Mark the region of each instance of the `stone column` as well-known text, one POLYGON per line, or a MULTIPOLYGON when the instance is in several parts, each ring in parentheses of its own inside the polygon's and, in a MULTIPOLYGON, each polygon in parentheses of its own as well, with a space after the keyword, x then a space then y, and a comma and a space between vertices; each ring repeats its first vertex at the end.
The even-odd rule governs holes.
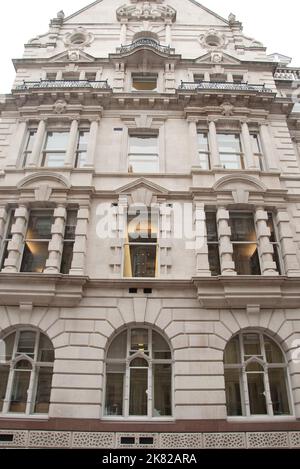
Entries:
POLYGON ((165 31, 165 42, 167 46, 171 46, 172 42, 172 37, 171 20, 170 22, 166 22, 165 31))
POLYGON ((16 168, 19 162, 19 158, 25 141, 25 138, 27 130, 27 125, 26 121, 20 121, 17 125, 16 132, 14 133, 9 155, 6 166, 8 168, 16 168))
POLYGON ((284 263, 285 270, 285 274, 290 277, 296 277, 300 276, 300 268, 297 256, 296 247, 293 234, 291 228, 289 215, 286 209, 278 209, 276 218, 276 222, 278 227, 279 236, 279 240, 281 245, 281 250, 284 263))
POLYGON ((126 45, 127 37, 127 20, 123 20, 121 24, 120 39, 120 45, 126 45))
POLYGON ((87 158, 84 167, 92 168, 94 167, 96 151, 97 143, 98 131, 100 119, 98 117, 91 121, 90 129, 88 146, 87 151, 87 158))
POLYGON ((277 269, 276 264, 273 259, 274 250, 273 246, 270 242, 270 238, 271 234, 270 230, 267 225, 268 215, 264 208, 260 207, 256 209, 255 218, 257 237, 260 257, 261 261, 261 265, 262 275, 267 276, 274 276, 279 275, 277 269))
POLYGON ((124 247, 124 243, 126 235, 126 224, 128 208, 128 203, 127 196, 119 196, 118 206, 113 207, 112 214, 112 238, 110 244, 111 254, 109 263, 112 270, 112 277, 116 278, 120 278, 123 274, 121 270, 122 268, 122 255, 124 247))
POLYGON ((196 257, 196 275, 204 277, 211 276, 211 273, 208 256, 207 232, 206 225, 206 216, 203 202, 197 201, 195 203, 195 229, 196 237, 195 241, 196 243, 195 247, 196 257))
POLYGON ((63 250, 63 246, 65 227, 65 223, 67 214, 65 206, 63 205, 57 207, 54 211, 54 222, 51 229, 52 237, 48 248, 49 254, 44 272, 46 274, 56 274, 60 272, 61 258, 63 250))
MULTIPOLYGON (((159 276, 162 277, 167 278, 169 271, 172 266, 172 258, 170 254, 172 247, 171 235, 172 231, 172 221, 171 223, 172 211, 173 209, 164 202, 162 202, 157 205, 156 209, 159 214, 160 218, 158 224, 160 231, 158 237, 159 246, 158 247, 158 254, 160 263, 160 267, 159 276)), ((155 206, 151 205, 151 210, 155 210, 155 206)))
POLYGON ((243 121, 245 122, 241 122, 241 131, 243 143, 244 155, 245 159, 244 164, 245 164, 245 168, 250 169, 257 169, 255 161, 251 142, 251 138, 247 122, 243 121))
POLYGON ((1 244, 5 236, 5 231, 8 215, 7 210, 5 206, 0 206, 0 250, 1 248, 1 244))
POLYGON ((219 242, 219 250, 220 256, 221 274, 223 275, 232 276, 237 274, 235 270, 235 265, 233 261, 233 247, 231 241, 231 229, 229 225, 229 211, 223 207, 219 207, 217 211, 217 219, 219 242))
POLYGON ((28 167, 34 167, 38 166, 41 153, 45 137, 46 128, 46 124, 45 120, 41 120, 39 123, 35 137, 35 138, 31 155, 30 155, 28 163, 28 167))
POLYGON ((263 149, 263 153, 265 157, 267 164, 268 169, 271 170, 278 170, 278 164, 276 160, 275 148, 274 148, 272 136, 271 136, 269 127, 268 125, 264 123, 260 125, 260 137, 263 149))
POLYGON ((75 239, 73 251, 73 257, 71 267, 69 274, 72 275, 85 275, 85 271, 86 267, 85 263, 87 247, 87 235, 89 219, 89 206, 83 207, 83 206, 78 210, 77 219, 77 224, 75 232, 75 239))
POLYGON ((64 166, 69 167, 74 167, 75 165, 75 157, 76 147, 78 140, 78 120, 74 119, 71 124, 69 138, 66 154, 64 166))
POLYGON ((189 134, 189 147, 191 163, 192 167, 200 168, 198 167, 200 166, 199 159, 198 147, 197 138, 197 119, 193 118, 188 118, 189 134))
POLYGON ((209 123, 209 145, 210 153, 211 167, 212 169, 221 167, 219 151, 217 138, 217 134, 216 125, 214 120, 210 120, 209 123))
POLYGON ((26 234, 28 218, 29 218, 29 213, 28 209, 26 205, 20 205, 15 211, 15 222, 12 227, 11 231, 12 235, 12 239, 8 244, 8 256, 6 260, 5 260, 3 272, 13 273, 19 271, 19 267, 20 259, 23 248, 24 239, 26 234))

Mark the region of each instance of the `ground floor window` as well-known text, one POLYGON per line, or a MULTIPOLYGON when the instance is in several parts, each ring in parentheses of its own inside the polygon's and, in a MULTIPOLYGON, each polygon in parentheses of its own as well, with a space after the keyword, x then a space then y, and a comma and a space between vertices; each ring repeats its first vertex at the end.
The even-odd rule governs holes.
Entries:
POLYGON ((107 353, 106 370, 105 415, 112 417, 142 417, 146 418, 159 417, 167 417, 172 415, 172 360, 170 347, 162 335, 150 328, 142 328, 134 327, 122 332, 113 339, 107 353))
POLYGON ((225 350, 224 362, 225 370, 225 383, 227 410, 228 416, 242 416, 265 415, 275 416, 288 415, 291 413, 291 408, 287 369, 287 365, 284 354, 275 341, 266 335, 256 331, 239 333, 228 344, 225 350))

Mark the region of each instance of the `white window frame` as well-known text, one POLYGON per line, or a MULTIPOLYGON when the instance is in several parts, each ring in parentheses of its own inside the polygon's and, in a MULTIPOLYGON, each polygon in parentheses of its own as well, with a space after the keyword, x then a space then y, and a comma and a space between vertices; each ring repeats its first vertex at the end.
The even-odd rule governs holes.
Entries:
POLYGON ((86 163, 87 159, 83 165, 79 165, 80 157, 82 153, 86 153, 87 154, 88 145, 90 136, 89 137, 90 130, 86 128, 79 128, 78 131, 77 135, 77 139, 75 153, 75 165, 74 165, 76 169, 82 169, 86 163), (79 149, 80 139, 80 134, 83 132, 88 134, 87 143, 87 149, 85 150, 81 150, 79 149))
POLYGON ((66 129, 67 128, 60 129, 62 128, 51 128, 46 130, 42 147, 39 166, 44 168, 48 168, 50 170, 53 168, 57 169, 62 168, 63 168, 65 163, 68 146, 68 145, 70 138, 70 128, 66 129), (66 133, 69 135, 65 149, 47 150, 46 145, 47 145, 48 135, 51 133, 66 133), (47 163, 48 159, 47 155, 51 154, 50 155, 60 154, 64 154, 64 163, 60 165, 58 166, 49 166, 47 163))
POLYGON ((292 396, 292 392, 289 369, 285 353, 277 341, 266 333, 255 329, 251 329, 241 331, 230 339, 231 340, 238 336, 239 340, 240 357, 240 364, 226 364, 224 360, 224 370, 230 369, 240 371, 240 387, 241 403, 243 415, 241 416, 231 416, 227 415, 227 420, 247 420, 251 421, 256 420, 266 420, 270 419, 287 420, 295 418, 294 407, 292 396), (267 414, 251 414, 250 409, 250 401, 249 397, 247 373, 246 368, 250 363, 259 363, 264 369, 263 373, 264 377, 264 383, 267 414), (281 368, 285 370, 285 383, 290 413, 281 415, 280 416, 274 415, 268 374, 268 370, 274 368, 276 369, 281 368), (262 355, 258 356, 251 355, 249 359, 245 360, 244 349, 243 334, 255 334, 259 336, 260 344, 262 355), (264 336, 272 340, 281 351, 283 359, 283 363, 267 363, 264 341, 264 336))
POLYGON ((159 132, 149 132, 131 131, 128 135, 127 161, 127 170, 129 174, 158 174, 160 171, 160 139, 159 132), (130 171, 130 160, 131 156, 136 157, 139 155, 142 156, 144 155, 149 156, 156 157, 157 169, 156 171, 149 171, 151 172, 145 171, 139 172, 133 171, 135 170, 130 171), (156 137, 157 141, 157 153, 141 153, 143 152, 135 153, 131 153, 131 137, 141 138, 148 137, 152 138, 156 137))
POLYGON ((35 135, 34 136, 34 138, 36 138, 37 130, 37 128, 32 127, 28 128, 26 133, 25 140, 21 157, 21 161, 19 160, 23 169, 24 168, 28 165, 28 159, 32 153, 32 150, 28 150, 28 146, 31 134, 35 135))
POLYGON ((266 171, 266 162, 265 158, 261 141, 260 135, 258 131, 250 131, 251 142, 251 146, 253 153, 254 157, 258 163, 261 171, 266 171), (258 147, 260 151, 259 152, 255 152, 253 147, 252 140, 253 137, 256 137, 258 145, 258 147))
MULTIPOLYGON (((160 230, 161 222, 160 217, 161 219, 160 211, 157 211, 157 239, 156 243, 138 243, 130 242, 125 240, 123 245, 122 254, 122 277, 126 279, 145 279, 152 280, 156 278, 159 278, 160 274, 160 242, 159 244, 160 236, 160 230), (126 263, 125 254, 125 246, 136 245, 138 244, 140 246, 146 245, 147 246, 156 246, 156 257, 157 271, 155 277, 128 277, 124 275, 125 267, 125 261, 126 263)), ((126 237, 127 239, 128 227, 128 210, 126 211, 125 222, 126 237)), ((148 213, 151 212, 151 206, 147 207, 148 213)))
MULTIPOLYGON (((2 412, 0 412, 1 417, 17 419, 21 418, 21 419, 30 417, 43 419, 48 418, 48 414, 36 413, 34 411, 38 381, 38 372, 40 368, 54 368, 54 362, 38 362, 37 358, 40 340, 42 333, 37 329, 30 327, 19 327, 2 337, 3 340, 10 335, 15 333, 14 348, 13 346, 12 358, 8 362, 0 361, 0 365, 10 365, 5 397, 2 412), (26 360, 31 363, 32 366, 28 391, 26 410, 24 413, 20 413, 10 412, 9 409, 13 388, 16 364, 22 360, 26 360), (17 349, 21 332, 34 332, 36 335, 35 342, 34 357, 32 358, 25 354, 26 353, 20 354, 17 358, 17 349)), ((51 397, 49 404, 50 406, 51 397)))
POLYGON ((130 80, 131 78, 131 91, 135 93, 157 93, 159 88, 159 73, 157 72, 149 72, 145 74, 144 74, 141 72, 137 71, 133 71, 132 70, 130 80), (139 90, 135 89, 133 85, 135 76, 137 78, 142 77, 140 78, 145 78, 149 77, 150 78, 155 78, 156 76, 156 85, 155 89, 151 90, 139 90))
POLYGON ((125 329, 127 335, 126 358, 122 359, 107 359, 107 353, 112 343, 120 334, 124 333, 124 329, 113 336, 108 345, 106 353, 104 372, 104 387, 102 407, 103 411, 102 420, 147 421, 174 421, 175 419, 174 378, 174 361, 172 348, 167 338, 154 328, 143 324, 136 324, 125 329), (148 416, 137 416, 129 415, 130 395, 130 362, 136 358, 141 358, 147 360, 149 365, 148 370, 148 404, 147 408, 148 412, 148 416), (171 383, 170 390, 171 408, 172 416, 153 416, 154 394, 152 383, 153 383, 153 376, 152 365, 154 364, 170 364, 171 368, 171 383), (123 415, 117 416, 111 416, 106 414, 105 412, 107 385, 107 364, 121 364, 125 364, 125 373, 123 385, 123 415), (148 331, 148 348, 149 356, 138 351, 130 356, 131 336, 131 331, 134 329, 142 329, 148 331), (171 358, 166 360, 152 358, 152 331, 157 333, 162 336, 162 337, 168 345, 171 353, 171 358))
MULTIPOLYGON (((243 144, 241 136, 241 133, 237 131, 227 131, 221 129, 217 131, 217 142, 219 153, 220 163, 222 168, 228 171, 238 171, 245 170, 245 165, 243 148, 243 144), (240 152, 221 151, 218 135, 229 135, 238 136, 239 140, 240 148, 240 152), (223 165, 227 163, 226 162, 226 160, 224 164, 222 161, 222 156, 226 156, 227 155, 234 155, 237 157, 237 161, 239 161, 239 167, 237 168, 227 168, 227 167, 223 165)), ((227 161, 228 164, 230 162, 228 161, 227 161)))

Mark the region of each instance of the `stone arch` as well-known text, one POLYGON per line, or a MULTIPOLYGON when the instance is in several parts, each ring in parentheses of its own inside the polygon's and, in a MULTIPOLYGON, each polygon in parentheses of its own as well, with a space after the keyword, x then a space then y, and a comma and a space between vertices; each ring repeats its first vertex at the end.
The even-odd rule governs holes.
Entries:
POLYGON ((63 176, 52 172, 38 172, 31 175, 27 176, 20 181, 17 186, 18 189, 34 189, 39 187, 41 183, 43 183, 53 189, 63 189, 67 190, 70 189, 70 184, 67 179, 63 176))
POLYGON ((220 178, 213 186, 213 190, 217 192, 220 191, 233 191, 233 189, 241 189, 253 192, 266 192, 267 188, 264 183, 263 183, 255 177, 242 174, 238 174, 236 175, 228 175, 220 178))

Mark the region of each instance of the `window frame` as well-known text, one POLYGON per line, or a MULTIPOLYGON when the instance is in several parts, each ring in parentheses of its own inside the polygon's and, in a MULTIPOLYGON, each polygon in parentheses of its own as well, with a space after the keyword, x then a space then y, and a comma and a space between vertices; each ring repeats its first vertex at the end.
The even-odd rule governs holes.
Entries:
POLYGON ((197 145, 198 157, 199 167, 204 171, 210 171, 211 169, 211 152, 209 138, 209 130, 203 130, 199 128, 197 130, 197 145), (199 135, 201 135, 206 136, 207 144, 207 151, 203 151, 200 149, 199 140, 199 135), (201 161, 201 156, 202 158, 204 154, 206 160, 205 163, 207 167, 205 168, 202 167, 203 161, 201 161))
MULTIPOLYGON (((8 377, 2 411, 0 411, 0 417, 19 419, 27 418, 42 419, 48 418, 49 412, 43 413, 34 412, 36 402, 40 368, 52 368, 51 391, 52 393, 53 374, 55 359, 55 351, 51 339, 44 333, 39 330, 29 326, 30 327, 18 327, 1 337, 1 340, 4 340, 11 335, 15 334, 14 342, 11 359, 6 361, 0 360, 0 365, 9 366, 9 370, 8 377), (30 377, 28 388, 26 406, 25 412, 14 412, 10 411, 10 407, 13 394, 14 381, 16 373, 17 363, 24 360, 31 364, 30 377), (35 332, 34 357, 32 358, 25 353, 18 352, 19 339, 22 332, 35 332), (40 345, 41 336, 44 336, 51 342, 54 356, 52 362, 42 362, 38 361, 38 353, 40 345)), ((50 392, 49 406, 50 408, 51 400, 51 394, 50 392)))
POLYGON ((257 254, 259 265, 260 273, 258 274, 239 274, 236 267, 236 263, 234 260, 234 252, 233 253, 232 255, 234 264, 235 264, 235 270, 237 273, 238 277, 249 276, 262 276, 262 264, 260 248, 259 242, 257 234, 257 229, 255 221, 254 214, 251 210, 230 210, 229 208, 229 218, 228 223, 231 230, 230 242, 231 242, 233 250, 235 245, 251 245, 256 244, 257 250, 257 254), (255 232, 256 240, 250 241, 234 241, 232 238, 233 235, 232 230, 230 223, 230 215, 231 213, 240 214, 251 214, 253 218, 254 232, 255 232))
POLYGON ((85 167, 87 160, 87 153, 90 135, 90 130, 86 128, 79 128, 77 134, 77 139, 75 151, 75 157, 74 168, 78 169, 82 169, 85 167), (87 133, 87 146, 86 150, 81 150, 80 147, 80 141, 81 133, 87 133), (83 165, 78 164, 80 161, 80 156, 82 153, 86 153, 86 158, 83 164, 83 165))
POLYGON ((28 148, 31 136, 33 135, 33 147, 37 132, 37 128, 35 127, 29 127, 26 132, 25 139, 23 146, 21 157, 19 161, 21 162, 21 167, 25 169, 28 165, 28 159, 32 153, 32 149, 28 151, 28 148))
MULTIPOLYGON (((255 329, 241 330, 228 341, 225 348, 223 361, 224 369, 224 379, 226 370, 240 370, 240 392, 242 415, 227 415, 227 420, 247 420, 251 421, 256 420, 277 419, 282 420, 295 419, 294 403, 292 393, 290 373, 288 362, 284 351, 279 343, 267 333, 263 331, 255 329), (252 372, 246 370, 247 366, 253 363, 258 363, 262 366, 264 378, 263 379, 266 410, 266 414, 251 414, 250 405, 250 401, 248 385, 248 378, 247 374, 252 372), (289 414, 284 414, 278 415, 274 414, 269 377, 269 369, 281 369, 285 370, 285 379, 284 383, 286 388, 287 400, 289 410, 289 414), (253 334, 258 335, 262 354, 256 356, 251 354, 247 360, 245 359, 243 334, 253 334), (226 348, 230 342, 236 338, 238 336, 240 354, 239 358, 240 364, 225 364, 225 354, 226 348), (282 363, 269 363, 266 357, 265 338, 269 339, 277 346, 281 353, 283 359, 282 363)), ((225 384, 225 394, 226 392, 226 382, 225 384)), ((226 408, 227 406, 227 397, 226 399, 226 408)))
MULTIPOLYGON (((43 239, 30 239, 26 237, 29 225, 31 214, 38 211, 52 211, 52 215, 53 221, 51 228, 55 222, 54 213, 54 208, 34 208, 29 211, 28 219, 26 225, 24 236, 22 242, 22 248, 20 253, 18 269, 18 272, 22 273, 29 272, 27 271, 22 271, 21 268, 22 266, 25 247, 25 245, 27 241, 32 242, 39 242, 48 243, 48 256, 47 260, 49 257, 49 244, 52 240, 52 236, 51 232, 50 235, 49 240, 43 239)), ((30 272, 33 273, 35 272, 30 272)))
POLYGON ((138 130, 136 131, 131 131, 128 135, 127 159, 127 168, 128 174, 159 174, 161 170, 160 152, 159 131, 147 132, 143 132, 138 130), (157 153, 131 152, 131 137, 136 138, 156 138, 157 144, 157 153), (132 156, 136 158, 138 156, 148 156, 155 157, 156 161, 153 160, 152 162, 155 162, 157 166, 157 170, 153 171, 134 171, 133 167, 131 170, 132 163, 131 158, 132 156))
POLYGON ((261 140, 260 135, 258 131, 250 131, 251 142, 251 146, 254 158, 258 164, 260 171, 264 171, 265 172, 267 170, 265 157, 264 154, 261 140), (256 152, 253 146, 253 137, 256 138, 257 142, 257 146, 260 152, 256 152))
MULTIPOLYGON (((219 273, 215 275, 214 275, 212 271, 210 261, 209 264, 210 270, 212 277, 217 277, 221 275, 222 275, 221 263, 220 252, 220 243, 218 229, 217 214, 216 210, 211 209, 207 208, 209 209, 205 209, 205 221, 207 245, 209 249, 209 246, 217 246, 218 255, 219 273), (208 240, 207 219, 207 214, 209 214, 209 213, 214 215, 216 223, 216 233, 217 241, 210 241, 208 240)), ((209 260, 209 251, 208 253, 208 262, 209 260)))
POLYGON ((243 144, 241 136, 241 133, 238 131, 228 131, 220 129, 218 129, 217 132, 217 143, 220 163, 222 168, 227 171, 241 171, 245 170, 245 156, 243 148, 243 144), (219 139, 219 135, 230 135, 238 138, 240 150, 240 152, 226 151, 221 151, 219 139), (239 158, 239 165, 241 165, 237 168, 229 168, 223 165, 230 162, 231 161, 223 162, 222 161, 222 155, 226 155, 231 156, 229 155, 234 155, 239 158))
MULTIPOLYGON (((285 268, 283 259, 282 250, 279 234, 278 227, 275 219, 275 215, 274 211, 270 210, 267 210, 268 218, 270 217, 271 218, 274 230, 274 235, 275 241, 272 241, 270 236, 269 242, 273 247, 274 254, 273 259, 274 263, 275 262, 279 276, 284 276, 285 274, 285 268), (278 261, 278 265, 277 266, 276 257, 276 251, 277 253, 278 261), (278 271, 278 266, 279 264, 279 269, 278 271)), ((272 231, 271 234, 272 236, 272 231)))
POLYGON ((61 129, 55 128, 51 128, 46 130, 41 151, 39 166, 43 168, 48 168, 49 170, 54 169, 58 169, 63 168, 65 164, 68 147, 68 146, 70 139, 70 128, 61 129), (54 133, 58 134, 62 134, 63 133, 68 134, 68 136, 65 149, 63 149, 47 150, 47 146, 48 138, 49 134, 54 134, 54 133), (60 154, 64 154, 64 159, 63 164, 50 166, 47 164, 48 160, 48 156, 46 156, 50 154, 51 155, 60 154))
POLYGON ((156 328, 137 323, 119 331, 113 335, 108 344, 106 352, 104 370, 102 410, 102 420, 115 421, 174 421, 175 419, 174 372, 174 361, 173 350, 168 339, 159 331, 156 328), (143 416, 129 415, 130 399, 130 377, 131 369, 137 369, 130 367, 130 363, 137 358, 142 358, 148 362, 148 375, 147 404, 147 415, 143 416), (169 364, 171 368, 171 383, 170 390, 171 412, 171 416, 160 416, 154 415, 154 401, 155 403, 154 388, 153 369, 155 364, 169 364), (107 365, 112 364, 121 364, 125 364, 125 370, 123 380, 122 410, 123 409, 122 415, 106 415, 106 408, 107 384, 107 365), (148 349, 145 354, 139 350, 134 353, 130 348, 131 342, 131 332, 135 329, 148 330, 148 349), (170 353, 170 359, 154 359, 152 356, 153 332, 159 334, 168 345, 170 353), (119 359, 108 359, 107 354, 113 342, 125 331, 127 335, 126 340, 126 354, 125 358, 119 359))
POLYGON ((137 71, 132 71, 131 74, 130 78, 131 82, 131 92, 144 93, 157 93, 159 90, 159 74, 154 72, 152 73, 150 72, 144 73, 137 71), (144 78, 146 82, 147 77, 149 78, 149 82, 150 82, 150 78, 153 78, 153 84, 156 77, 156 86, 154 89, 150 90, 145 90, 141 89, 141 90, 134 88, 134 80, 140 78, 142 83, 144 78))
MULTIPOLYGON (((124 241, 122 251, 122 277, 125 279, 145 279, 152 280, 156 278, 159 278, 160 274, 160 245, 159 241, 160 227, 160 211, 155 211, 156 215, 157 225, 157 237, 156 242, 140 242, 130 241, 128 237, 128 218, 129 214, 127 209, 125 218, 126 234, 126 238, 124 241), (125 276, 125 270, 126 258, 125 251, 126 245, 130 249, 130 245, 147 246, 156 246, 156 257, 155 262, 156 266, 156 275, 153 277, 143 277, 125 276)), ((151 208, 147 207, 143 207, 147 209, 148 217, 150 213, 150 223, 152 218, 152 213, 151 208)), ((136 216, 140 216, 137 213, 136 216)))

